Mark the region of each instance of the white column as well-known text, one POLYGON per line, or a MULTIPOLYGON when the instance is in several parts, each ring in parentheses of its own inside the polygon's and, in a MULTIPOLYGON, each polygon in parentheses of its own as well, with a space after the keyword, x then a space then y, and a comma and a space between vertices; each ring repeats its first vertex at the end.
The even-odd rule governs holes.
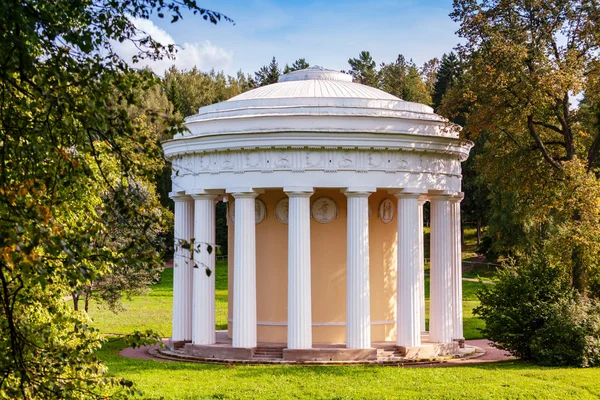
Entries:
POLYGON ((421 332, 426 332, 426 320, 425 297, 425 284, 424 261, 424 220, 423 207, 426 200, 422 199, 418 199, 418 206, 419 230, 418 234, 419 240, 419 287, 420 321, 420 328, 421 332))
POLYGON ((311 258, 310 235, 310 197, 313 193, 312 188, 302 190, 284 189, 289 198, 288 235, 288 330, 287 348, 292 349, 307 349, 312 348, 311 286, 311 258))
POLYGON ((420 337, 421 328, 420 307, 420 292, 419 271, 421 267, 419 245, 419 234, 423 232, 419 225, 419 209, 418 200, 419 194, 413 193, 395 193, 398 200, 398 214, 397 279, 397 314, 396 318, 397 332, 396 344, 400 346, 420 346, 421 342, 420 337))
POLYGON ((452 269, 451 240, 450 205, 450 196, 441 195, 429 196, 431 207, 431 234, 430 295, 430 338, 431 342, 448 343, 452 341, 452 269))
POLYGON ((209 194, 193 194, 192 196, 195 201, 194 220, 194 259, 195 267, 193 271, 194 288, 193 295, 192 338, 192 344, 215 344, 215 206, 214 201, 217 195, 209 194), (211 252, 207 251, 210 245, 211 252))
POLYGON ((233 324, 232 347, 249 348, 256 347, 257 343, 256 306, 256 266, 255 219, 255 199, 259 193, 248 190, 231 193, 235 199, 235 224, 234 247, 234 269, 233 324))
POLYGON ((175 246, 173 268, 173 308, 172 341, 188 341, 192 339, 192 307, 193 269, 189 250, 184 248, 186 243, 189 244, 193 236, 194 210, 194 203, 192 198, 188 196, 174 193, 170 195, 174 202, 174 236, 175 246))
POLYGON ((462 298, 462 276, 461 231, 461 220, 460 203, 462 199, 462 195, 452 197, 451 204, 451 249, 453 262, 452 265, 452 303, 453 325, 453 340, 464 340, 463 325, 462 298))
POLYGON ((368 198, 371 193, 367 191, 345 191, 347 198, 347 281, 346 348, 371 348, 370 300, 369 267, 369 232, 368 209, 368 198))

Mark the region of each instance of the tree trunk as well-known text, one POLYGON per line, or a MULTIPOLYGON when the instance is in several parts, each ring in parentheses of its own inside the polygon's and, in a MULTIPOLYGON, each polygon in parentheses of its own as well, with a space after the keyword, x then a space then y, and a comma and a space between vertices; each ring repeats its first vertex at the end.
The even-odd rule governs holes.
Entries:
POLYGON ((479 246, 481 243, 481 218, 478 217, 477 220, 477 245, 479 246))
POLYGON ((84 309, 87 314, 88 312, 89 305, 89 301, 91 294, 91 292, 90 291, 86 291, 85 296, 84 309))
POLYGON ((79 300, 79 295, 75 293, 73 293, 72 296, 74 310, 77 311, 79 310, 78 306, 79 300))

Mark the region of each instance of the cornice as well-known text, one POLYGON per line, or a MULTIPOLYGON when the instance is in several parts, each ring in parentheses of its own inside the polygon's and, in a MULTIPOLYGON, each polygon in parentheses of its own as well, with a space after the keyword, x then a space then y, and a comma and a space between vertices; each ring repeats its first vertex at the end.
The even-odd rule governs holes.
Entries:
POLYGON ((344 133, 294 132, 282 132, 278 133, 263 133, 193 136, 169 140, 163 143, 165 155, 169 160, 184 155, 217 152, 256 150, 317 149, 334 149, 346 151, 363 151, 367 150, 378 151, 391 151, 422 152, 452 155, 463 161, 467 158, 473 143, 467 140, 443 137, 405 134, 344 133))

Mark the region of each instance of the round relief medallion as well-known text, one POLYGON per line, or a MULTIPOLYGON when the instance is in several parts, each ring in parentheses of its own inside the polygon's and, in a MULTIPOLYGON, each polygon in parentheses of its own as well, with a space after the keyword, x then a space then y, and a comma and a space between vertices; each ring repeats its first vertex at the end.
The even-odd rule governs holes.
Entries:
POLYGON ((289 210, 289 199, 287 198, 283 198, 277 203, 275 211, 275 216, 277 220, 285 224, 288 224, 289 210))
POLYGON ((312 215, 315 220, 320 223, 328 223, 332 221, 337 215, 337 204, 331 199, 327 197, 321 197, 314 201, 312 208, 312 215))
POLYGON ((379 210, 379 216, 383 222, 387 224, 388 223, 392 222, 394 215, 394 204, 391 199, 385 199, 380 203, 379 210))
POLYGON ((255 202, 255 223, 258 224, 264 220, 266 216, 266 206, 264 202, 260 199, 256 199, 255 202))

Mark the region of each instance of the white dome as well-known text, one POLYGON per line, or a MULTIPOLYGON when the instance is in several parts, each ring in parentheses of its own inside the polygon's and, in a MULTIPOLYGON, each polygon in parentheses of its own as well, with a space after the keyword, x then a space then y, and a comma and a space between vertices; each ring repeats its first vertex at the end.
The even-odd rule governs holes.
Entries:
POLYGON ((228 100, 229 101, 234 101, 254 99, 309 98, 349 98, 387 100, 403 102, 404 101, 379 89, 357 83, 324 79, 311 79, 305 80, 281 81, 277 83, 265 86, 243 93, 228 100))
POLYGON ((434 113, 431 107, 417 103, 405 101, 376 88, 352 82, 352 77, 344 73, 317 67, 312 67, 282 75, 277 83, 260 87, 241 94, 223 102, 200 108, 197 115, 186 118, 186 124, 192 134, 217 133, 231 133, 232 128, 237 134, 235 123, 226 125, 227 132, 213 129, 207 125, 199 126, 197 124, 237 119, 237 124, 243 125, 244 132, 250 132, 254 129, 274 131, 299 130, 341 132, 361 131, 367 132, 405 133, 457 137, 458 131, 453 127, 448 126, 446 119, 434 113), (298 126, 294 124, 293 117, 311 117, 310 125, 298 126), (259 122, 249 120, 258 117, 264 118, 259 122), (240 117, 245 119, 244 123, 239 122, 240 117))
POLYGON ((326 69, 317 66, 288 73, 280 76, 278 83, 268 85, 243 93, 228 100, 233 101, 256 99, 310 98, 344 98, 359 99, 386 100, 403 102, 404 101, 379 89, 357 83, 353 83, 351 75, 344 73, 326 69))

